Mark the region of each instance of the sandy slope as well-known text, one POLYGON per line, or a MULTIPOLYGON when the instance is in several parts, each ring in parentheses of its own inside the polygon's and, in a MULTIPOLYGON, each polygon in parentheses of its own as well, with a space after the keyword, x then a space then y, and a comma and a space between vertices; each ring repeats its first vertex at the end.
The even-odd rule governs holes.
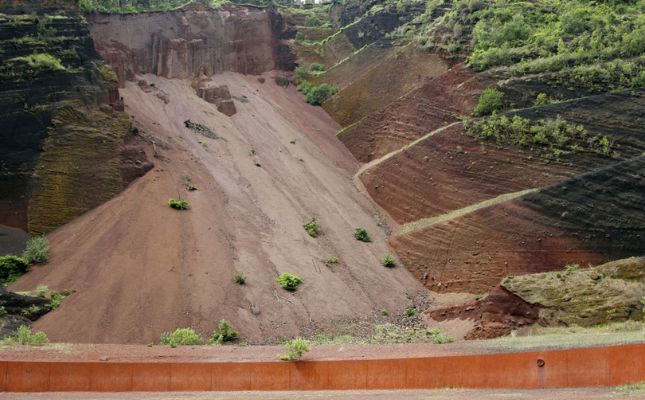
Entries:
POLYGON ((338 126, 322 109, 306 105, 294 88, 280 89, 270 78, 262 85, 256 77, 227 73, 213 78, 229 86, 232 96, 249 100, 236 102, 238 113, 230 119, 196 96, 187 81, 166 79, 150 75, 144 78, 171 95, 169 105, 130 82, 121 93, 139 128, 169 143, 168 149, 157 148, 164 158, 156 160, 155 169, 129 187, 123 194, 51 234, 52 258, 48 265, 35 268, 12 288, 31 289, 42 283, 56 289, 74 289, 78 292, 67 299, 60 308, 39 320, 34 327, 43 330, 55 341, 111 343, 145 343, 157 340, 161 332, 192 325, 204 334, 214 329, 221 317, 231 321, 248 341, 258 342, 299 333, 301 328, 326 325, 340 319, 374 315, 383 307, 399 312, 410 304, 404 294, 426 290, 403 268, 386 269, 379 262, 388 251, 384 234, 374 221, 375 206, 351 183, 358 164, 335 136, 338 126), (284 291, 274 281, 280 272, 294 272, 304 279, 295 295, 284 291), (212 140, 184 127, 186 118, 209 127, 221 138, 212 140), (320 219, 322 235, 315 239, 308 236, 301 225, 312 215, 320 219), (173 211, 165 204, 170 196, 188 199, 192 208, 186 212, 173 211), (366 226, 375 241, 369 245, 353 239, 354 227, 366 226), (240 286, 231 282, 236 269, 248 276, 248 285, 240 286), (190 193, 183 188, 184 175, 189 175, 198 190, 190 193), (331 255, 340 257, 340 264, 329 268, 320 261, 331 255), (259 307, 260 315, 251 313, 251 302, 259 307))

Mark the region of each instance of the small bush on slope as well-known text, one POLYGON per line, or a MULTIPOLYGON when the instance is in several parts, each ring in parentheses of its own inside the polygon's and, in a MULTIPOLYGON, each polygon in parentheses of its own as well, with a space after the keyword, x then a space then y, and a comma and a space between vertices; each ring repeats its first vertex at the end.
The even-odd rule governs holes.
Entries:
POLYGON ((282 361, 296 361, 300 359, 304 354, 310 350, 310 342, 304 339, 300 338, 296 338, 288 341, 284 344, 287 351, 287 354, 279 356, 282 361))
POLYGON ((204 343, 204 340, 191 328, 177 328, 174 332, 170 333, 163 333, 160 338, 160 343, 163 345, 167 345, 173 348, 178 346, 193 345, 200 345, 204 343))
POLYGON ((286 290, 291 291, 295 291, 302 281, 302 279, 296 275, 291 273, 283 273, 276 278, 276 280, 281 287, 286 290))
POLYGON ((183 200, 171 199, 168 200, 168 205, 172 208, 178 210, 187 210, 189 205, 187 201, 183 200))
POLYGON ((226 342, 235 341, 238 337, 238 332, 234 329, 230 323, 225 320, 221 320, 218 329, 213 332, 211 340, 212 342, 220 345, 226 342))
POLYGON ((328 84, 324 83, 318 86, 314 86, 307 92, 306 99, 307 103, 314 105, 321 105, 328 99, 332 96, 337 93, 337 88, 328 84))
POLYGON ((21 345, 38 346, 42 346, 50 342, 45 333, 40 331, 34 333, 31 328, 27 326, 23 325, 18 328, 16 335, 8 337, 2 340, 2 345, 9 345, 16 344, 21 345))
POLYGON ((497 111, 502 110, 504 105, 503 100, 503 93, 495 88, 488 88, 483 91, 480 97, 477 105, 474 110, 474 114, 477 116, 489 115, 497 111))
POLYGON ((354 235, 355 239, 359 241, 366 242, 371 242, 371 238, 369 234, 366 229, 359 227, 360 228, 356 228, 354 235))
POLYGON ((303 226, 304 228, 310 236, 314 238, 318 236, 318 229, 319 227, 318 222, 315 217, 310 219, 310 220, 306 222, 303 226))
POLYGON ((382 261, 382 265, 385 267, 390 268, 394 268, 396 265, 396 261, 395 259, 391 254, 387 254, 382 261))
POLYGON ((242 285, 246 284, 246 277, 243 273, 239 272, 236 272, 233 279, 234 282, 240 285, 242 285))
POLYGON ((48 261, 49 253, 49 246, 48 239, 44 236, 40 236, 30 239, 27 243, 26 248, 21 257, 26 260, 30 264, 43 264, 48 261))

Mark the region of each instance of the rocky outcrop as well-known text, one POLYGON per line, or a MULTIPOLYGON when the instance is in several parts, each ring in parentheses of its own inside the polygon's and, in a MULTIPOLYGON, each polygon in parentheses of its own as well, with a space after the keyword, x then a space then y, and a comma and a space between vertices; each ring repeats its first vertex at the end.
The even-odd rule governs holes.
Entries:
POLYGON ((237 112, 235 105, 227 85, 215 85, 207 78, 205 79, 201 79, 192 85, 194 87, 198 96, 208 102, 215 105, 217 107, 218 111, 230 117, 237 112))
POLYGON ((565 270, 543 273, 507 277, 486 296, 482 299, 463 304, 431 309, 425 313, 426 317, 438 321, 457 319, 466 319, 474 321, 474 328, 466 334, 465 339, 485 339, 508 335, 512 331, 538 323, 543 326, 592 326, 629 320, 641 321, 643 317, 643 305, 642 300, 645 295, 645 257, 634 257, 611 262, 595 267, 584 268, 574 265, 565 270))
POLYGON ((124 153, 129 133, 128 117, 119 111, 119 96, 115 77, 96 52, 85 21, 72 0, 40 1, 5 1, 0 6, 0 48, 3 60, 0 70, 0 155, 2 162, 0 173, 0 204, 10 206, 11 213, 0 213, 0 223, 38 233, 46 232, 108 199, 123 188, 131 178, 140 175, 151 167, 142 152, 124 153))
POLYGON ((51 305, 49 301, 41 298, 21 295, 16 293, 10 292, 0 286, 0 306, 3 310, 0 316, 0 339, 14 335, 20 326, 25 325, 30 326, 32 321, 37 319, 51 310, 51 305))
POLYGON ((98 51, 115 69, 121 85, 127 80, 134 80, 136 75, 150 73, 169 78, 194 78, 204 75, 208 76, 225 71, 256 74, 275 69, 293 69, 293 58, 287 44, 282 40, 285 24, 279 14, 270 8, 232 7, 214 10, 194 3, 181 9, 169 12, 155 12, 121 15, 88 15, 91 31, 98 51))

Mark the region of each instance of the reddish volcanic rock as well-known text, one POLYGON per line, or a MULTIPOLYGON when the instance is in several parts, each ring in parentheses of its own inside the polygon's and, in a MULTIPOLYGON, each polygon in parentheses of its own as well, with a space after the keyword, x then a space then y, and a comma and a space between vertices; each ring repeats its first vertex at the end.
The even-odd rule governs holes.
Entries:
POLYGON ((151 73, 169 78, 192 78, 202 74, 209 75, 225 71, 231 71, 249 74, 259 74, 268 70, 293 67, 293 56, 281 38, 283 23, 281 17, 271 10, 247 7, 236 7, 214 10, 198 7, 186 7, 176 11, 161 13, 143 13, 123 15, 88 15, 93 38, 98 52, 114 67, 122 87, 126 80, 132 80, 136 75, 151 73))

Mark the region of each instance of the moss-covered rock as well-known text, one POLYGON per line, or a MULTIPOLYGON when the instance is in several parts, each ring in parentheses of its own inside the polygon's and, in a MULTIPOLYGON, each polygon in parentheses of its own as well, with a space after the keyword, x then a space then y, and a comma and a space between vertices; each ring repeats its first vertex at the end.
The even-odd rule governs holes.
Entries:
POLYGON ((626 259, 612 262, 595 267, 509 277, 503 280, 502 285, 505 289, 521 298, 528 303, 540 305, 539 317, 548 325, 570 325, 589 326, 612 322, 624 321, 630 319, 640 321, 643 317, 643 306, 641 300, 645 294, 645 257, 633 257, 626 259))

